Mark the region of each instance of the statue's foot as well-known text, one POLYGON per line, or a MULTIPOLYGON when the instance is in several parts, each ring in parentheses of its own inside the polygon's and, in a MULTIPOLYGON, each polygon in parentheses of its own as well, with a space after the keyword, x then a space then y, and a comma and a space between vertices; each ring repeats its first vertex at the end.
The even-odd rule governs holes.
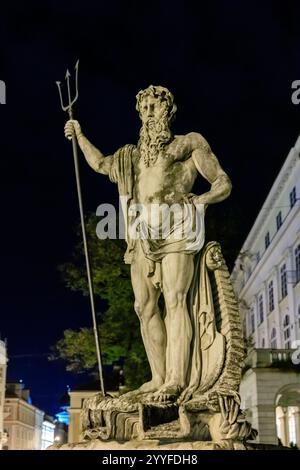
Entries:
POLYGON ((162 380, 154 379, 152 379, 152 380, 145 383, 140 387, 139 388, 137 391, 141 393, 152 393, 158 391, 161 386, 162 386, 163 382, 162 380))
POLYGON ((175 402, 180 395, 182 391, 182 386, 181 388, 178 384, 172 383, 168 383, 166 384, 165 384, 161 387, 154 393, 153 394, 152 399, 153 401, 162 402, 175 402))
POLYGON ((133 399, 135 400, 140 398, 142 394, 144 398, 146 394, 151 394, 151 395, 155 392, 162 386, 163 382, 162 380, 157 380, 153 379, 150 381, 145 383, 140 387, 137 389, 128 392, 120 396, 120 400, 125 401, 123 400, 133 399))

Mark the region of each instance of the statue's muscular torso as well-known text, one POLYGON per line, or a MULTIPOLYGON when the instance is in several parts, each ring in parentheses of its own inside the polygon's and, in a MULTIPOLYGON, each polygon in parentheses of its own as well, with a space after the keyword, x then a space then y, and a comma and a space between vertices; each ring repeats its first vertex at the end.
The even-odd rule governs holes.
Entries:
POLYGON ((134 199, 138 202, 146 204, 151 203, 164 203, 171 204, 183 201, 183 196, 190 193, 198 173, 191 155, 195 147, 194 140, 189 133, 187 136, 176 136, 173 140, 159 155, 154 165, 146 166, 142 157, 140 157, 138 149, 136 149, 133 159, 135 179, 134 190, 134 199))
POLYGON ((137 202, 146 204, 151 203, 165 203, 170 204, 183 202, 185 196, 190 193, 199 172, 211 183, 222 174, 225 175, 219 164, 217 159, 211 151, 209 146, 206 141, 200 134, 192 132, 184 136, 175 136, 171 143, 162 151, 153 165, 146 166, 137 148, 133 156, 133 161, 135 178, 134 191, 134 198, 137 202))
MULTIPOLYGON (((184 201, 186 196, 190 193, 198 173, 202 175, 211 185, 211 190, 193 199, 194 203, 209 204, 219 202, 228 197, 231 190, 231 183, 203 136, 197 133, 193 132, 183 136, 176 136, 163 150, 153 165, 147 166, 139 153, 138 147, 135 149, 132 158, 134 173, 134 200, 142 204, 156 203, 166 203, 170 205, 184 201)), ((79 135, 78 141, 88 163, 97 172, 108 175, 114 162, 114 156, 104 157, 98 149, 91 144, 81 132, 80 127, 77 122, 79 135)))

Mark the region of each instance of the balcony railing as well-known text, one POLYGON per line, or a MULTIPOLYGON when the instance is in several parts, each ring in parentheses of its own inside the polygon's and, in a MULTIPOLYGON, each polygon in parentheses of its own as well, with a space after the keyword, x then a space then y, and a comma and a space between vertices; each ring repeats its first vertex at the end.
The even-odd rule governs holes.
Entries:
POLYGON ((245 362, 246 368, 253 367, 251 368, 274 367, 286 367, 288 366, 295 367, 292 360, 292 355, 297 350, 293 349, 253 349, 249 352, 245 362))

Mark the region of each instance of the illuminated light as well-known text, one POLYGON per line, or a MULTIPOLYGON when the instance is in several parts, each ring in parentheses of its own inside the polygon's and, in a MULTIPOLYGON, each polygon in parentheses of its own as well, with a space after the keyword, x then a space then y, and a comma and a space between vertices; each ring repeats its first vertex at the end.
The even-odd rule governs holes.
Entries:
POLYGON ((67 410, 68 410, 68 406, 62 406, 61 409, 63 411, 61 411, 55 415, 55 416, 60 423, 65 423, 63 424, 69 425, 69 414, 67 410))

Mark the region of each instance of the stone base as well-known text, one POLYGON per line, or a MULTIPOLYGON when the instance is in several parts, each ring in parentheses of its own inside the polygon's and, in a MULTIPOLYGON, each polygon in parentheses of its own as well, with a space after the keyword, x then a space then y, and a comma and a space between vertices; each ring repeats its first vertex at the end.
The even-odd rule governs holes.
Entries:
POLYGON ((236 442, 228 443, 224 442, 224 446, 219 443, 215 443, 210 441, 188 441, 168 440, 164 441, 160 440, 134 440, 123 442, 118 442, 113 440, 109 441, 102 441, 99 439, 93 439, 76 443, 50 446, 46 450, 72 450, 70 451, 79 450, 115 451, 142 450, 140 451, 150 450, 159 451, 163 450, 172 451, 182 450, 189 451, 216 450, 291 450, 290 448, 274 445, 267 444, 249 443, 236 442))
POLYGON ((163 443, 159 440, 150 440, 148 439, 144 441, 139 440, 135 440, 123 442, 111 441, 102 441, 98 439, 95 439, 71 444, 55 445, 51 446, 46 450, 104 450, 108 451, 119 450, 158 450, 215 450, 215 444, 211 442, 175 442, 163 443))

